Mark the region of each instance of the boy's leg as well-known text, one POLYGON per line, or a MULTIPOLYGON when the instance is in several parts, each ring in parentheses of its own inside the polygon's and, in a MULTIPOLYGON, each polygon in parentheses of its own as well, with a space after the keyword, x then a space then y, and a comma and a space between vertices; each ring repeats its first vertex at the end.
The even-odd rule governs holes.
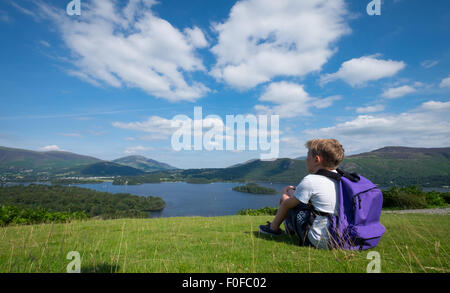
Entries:
POLYGON ((289 210, 297 206, 300 202, 297 198, 292 196, 292 197, 283 198, 281 199, 281 203, 278 209, 274 219, 271 224, 271 229, 274 231, 279 231, 280 229, 279 227, 286 218, 288 214, 289 210))

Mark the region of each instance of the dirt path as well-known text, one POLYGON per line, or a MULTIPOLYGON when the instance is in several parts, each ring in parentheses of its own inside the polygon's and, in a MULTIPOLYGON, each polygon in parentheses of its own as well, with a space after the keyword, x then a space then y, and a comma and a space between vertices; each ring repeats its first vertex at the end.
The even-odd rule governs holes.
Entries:
POLYGON ((424 209, 406 210, 386 211, 382 211, 382 213, 391 214, 405 214, 412 213, 431 214, 446 214, 450 213, 450 208, 435 208, 433 209, 424 209))

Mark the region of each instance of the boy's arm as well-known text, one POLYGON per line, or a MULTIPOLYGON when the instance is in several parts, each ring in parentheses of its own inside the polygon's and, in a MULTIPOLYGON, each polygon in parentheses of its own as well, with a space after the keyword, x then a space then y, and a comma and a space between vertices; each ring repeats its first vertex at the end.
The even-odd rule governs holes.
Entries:
POLYGON ((278 231, 281 224, 286 218, 288 214, 289 210, 297 206, 300 202, 296 197, 293 196, 281 202, 274 219, 272 223, 271 222, 271 227, 274 231, 278 231))
POLYGON ((297 187, 291 186, 287 186, 282 189, 281 194, 280 204, 285 200, 290 199, 288 198, 294 197, 294 192, 296 188, 297 187))

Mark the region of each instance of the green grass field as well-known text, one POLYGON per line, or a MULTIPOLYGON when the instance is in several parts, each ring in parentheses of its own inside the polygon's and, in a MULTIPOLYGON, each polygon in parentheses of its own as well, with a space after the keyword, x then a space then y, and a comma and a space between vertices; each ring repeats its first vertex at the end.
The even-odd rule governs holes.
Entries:
MULTIPOLYGON (((70 251, 78 251, 81 256, 81 272, 209 272, 213 273, 270 272, 282 273, 287 272, 347 272, 364 273, 370 261, 367 257, 368 251, 359 252, 337 251, 323 251, 296 245, 297 238, 285 235, 275 238, 258 234, 258 226, 273 218, 271 216, 228 216, 208 218, 199 217, 181 218, 96 220, 81 221, 64 224, 47 224, 24 226, 10 226, 0 228, 0 272, 66 272, 66 267, 72 261, 65 258, 70 251)), ((450 215, 396 214, 382 214, 382 222, 387 230, 378 247, 371 250, 379 252, 381 259, 381 272, 446 273, 450 271, 449 245, 450 241, 450 215)))

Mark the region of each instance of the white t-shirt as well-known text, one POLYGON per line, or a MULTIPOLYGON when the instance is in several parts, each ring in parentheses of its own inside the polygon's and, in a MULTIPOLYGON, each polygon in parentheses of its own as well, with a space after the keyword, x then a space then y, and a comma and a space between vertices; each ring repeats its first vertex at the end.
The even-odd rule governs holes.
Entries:
MULTIPOLYGON (((338 214, 339 208, 339 203, 338 199, 339 191, 339 184, 334 180, 321 175, 310 174, 305 176, 296 188, 294 195, 297 199, 306 204, 311 203, 317 211, 328 213, 338 214)), ((311 243, 318 248, 327 248, 327 244, 329 239, 328 230, 328 218, 323 216, 318 215, 315 220, 308 234, 308 237, 311 243)), ((332 170, 332 172, 337 172, 336 170, 332 170)))

